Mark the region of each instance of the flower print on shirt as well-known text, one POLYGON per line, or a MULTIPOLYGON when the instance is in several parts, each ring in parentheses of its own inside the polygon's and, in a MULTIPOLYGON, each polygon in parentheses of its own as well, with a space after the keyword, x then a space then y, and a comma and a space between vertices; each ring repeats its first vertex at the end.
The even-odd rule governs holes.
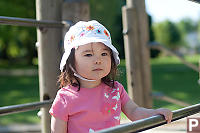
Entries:
MULTIPOLYGON (((102 107, 101 113, 102 112, 104 114, 110 114, 114 113, 115 110, 113 108, 115 105, 115 103, 111 102, 109 102, 108 98, 104 103, 102 107)), ((110 98, 109 97, 109 99, 110 99, 110 98)))
POLYGON ((109 98, 109 93, 107 94, 108 93, 104 93, 104 96, 107 98, 109 98))
POLYGON ((89 131, 89 133, 94 133, 95 131, 94 130, 90 128, 89 131))
POLYGON ((114 119, 119 120, 120 120, 120 116, 114 116, 114 119))
POLYGON ((112 108, 116 111, 118 107, 117 104, 112 108))
POLYGON ((116 99, 118 101, 120 99, 120 95, 118 91, 117 94, 118 95, 113 96, 112 99, 116 99))
POLYGON ((112 114, 118 110, 120 106, 118 105, 120 97, 119 89, 110 89, 110 88, 105 92, 104 93, 104 102, 102 108, 102 113, 105 114, 112 114))

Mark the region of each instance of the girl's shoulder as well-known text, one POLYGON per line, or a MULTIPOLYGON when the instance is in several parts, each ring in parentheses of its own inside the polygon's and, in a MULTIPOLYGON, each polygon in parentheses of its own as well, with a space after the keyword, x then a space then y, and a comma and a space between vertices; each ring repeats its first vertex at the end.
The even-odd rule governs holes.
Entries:
POLYGON ((57 95, 63 96, 67 97, 65 96, 72 97, 77 95, 77 88, 69 85, 67 86, 62 88, 58 90, 57 95))
POLYGON ((115 81, 114 84, 114 88, 124 89, 122 88, 124 88, 122 84, 117 81, 115 81))

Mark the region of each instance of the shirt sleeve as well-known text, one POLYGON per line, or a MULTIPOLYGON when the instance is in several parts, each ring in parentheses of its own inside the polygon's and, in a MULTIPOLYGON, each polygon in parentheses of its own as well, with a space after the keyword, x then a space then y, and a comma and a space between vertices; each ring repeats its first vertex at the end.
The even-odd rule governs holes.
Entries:
POLYGON ((69 104, 68 102, 64 97, 63 99, 63 95, 59 90, 58 92, 55 99, 54 100, 54 101, 49 111, 50 114, 55 117, 65 121, 68 121, 68 116, 69 112, 68 110, 69 106, 68 108, 69 104))
POLYGON ((121 100, 121 104, 122 106, 126 104, 130 99, 130 98, 127 93, 122 84, 121 84, 117 82, 119 88, 121 92, 120 96, 121 100))

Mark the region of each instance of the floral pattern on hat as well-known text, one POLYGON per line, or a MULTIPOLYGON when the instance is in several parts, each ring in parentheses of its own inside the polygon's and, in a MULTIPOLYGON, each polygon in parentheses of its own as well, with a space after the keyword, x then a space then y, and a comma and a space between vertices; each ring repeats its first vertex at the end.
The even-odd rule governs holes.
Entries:
POLYGON ((107 31, 105 29, 104 32, 107 37, 109 37, 109 35, 107 31))
POLYGON ((70 38, 70 42, 72 43, 74 41, 75 37, 73 34, 70 38))
POLYGON ((80 35, 80 37, 83 37, 85 34, 83 31, 80 35))
POLYGON ((86 30, 91 31, 89 30, 94 30, 94 26, 90 25, 86 27, 86 30))
POLYGON ((96 32, 98 34, 102 34, 102 31, 99 29, 97 29, 96 32))

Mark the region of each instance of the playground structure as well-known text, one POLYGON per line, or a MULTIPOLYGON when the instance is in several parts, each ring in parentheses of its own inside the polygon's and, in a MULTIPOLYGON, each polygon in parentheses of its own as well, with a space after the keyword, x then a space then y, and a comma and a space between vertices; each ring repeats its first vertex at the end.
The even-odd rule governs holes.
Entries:
MULTIPOLYGON (((16 105, 4 107, 0 107, 0 115, 4 115, 12 113, 21 112, 41 108, 42 114, 41 122, 42 124, 42 132, 46 133, 50 132, 50 116, 48 112, 50 106, 57 92, 56 80, 59 73, 59 64, 62 52, 62 41, 63 35, 62 33, 66 31, 72 23, 81 20, 89 20, 89 7, 86 0, 75 0, 75 2, 71 2, 70 0, 65 0, 64 5, 62 0, 51 1, 47 0, 36 0, 37 16, 37 20, 8 17, 0 17, 0 23, 5 24, 21 26, 32 26, 37 28, 37 36, 38 40, 37 44, 38 48, 39 72, 40 94, 40 102, 30 103, 20 105, 16 105), (63 20, 71 20, 69 21, 61 21, 63 20)), ((127 0, 127 5, 122 8, 123 16, 123 31, 125 43, 126 63, 128 87, 129 94, 131 98, 134 97, 135 102, 141 106, 150 108, 152 106, 151 83, 151 75, 149 62, 148 32, 147 16, 145 12, 145 0, 127 0)), ((115 127, 111 129, 106 129, 101 132, 136 132, 146 130, 166 123, 161 116, 156 116, 125 125, 120 125, 119 127, 115 127)), ((200 105, 198 104, 175 111, 174 110, 173 121, 200 112, 200 105)), ((185 64, 199 73, 199 68, 189 63, 178 57, 185 64)), ((149 45, 151 47, 167 51, 166 48, 164 48, 159 45, 149 45)), ((199 0, 195 0, 195 2, 200 2, 199 0)), ((175 54, 169 51, 172 55, 175 54)))

